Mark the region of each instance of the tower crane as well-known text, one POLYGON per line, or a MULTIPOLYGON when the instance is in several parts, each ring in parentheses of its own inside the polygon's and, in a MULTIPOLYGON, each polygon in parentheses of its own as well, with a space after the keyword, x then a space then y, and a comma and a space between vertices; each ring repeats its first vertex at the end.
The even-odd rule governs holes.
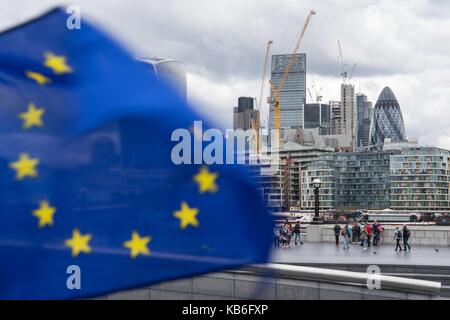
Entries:
POLYGON ((312 85, 315 95, 315 101, 312 102, 320 103, 324 97, 321 95, 322 87, 317 90, 317 87, 315 82, 314 79, 313 75, 311 75, 312 85))
POLYGON ((341 45, 339 40, 338 39, 339 57, 339 58, 341 66, 341 74, 344 85, 345 84, 348 74, 346 70, 346 65, 343 60, 343 57, 341 45))
POLYGON ((315 10, 311 10, 307 17, 303 28, 301 32, 298 36, 294 49, 289 60, 282 77, 281 81, 278 86, 279 87, 274 88, 272 83, 270 80, 271 88, 271 96, 269 99, 269 103, 273 103, 274 107, 274 118, 275 140, 280 144, 280 93, 288 77, 289 73, 292 68, 295 61, 295 56, 300 46, 302 40, 310 22, 312 16, 316 14, 315 10))
POLYGON ((315 100, 312 95, 311 91, 308 87, 307 90, 309 94, 311 101, 312 104, 313 102, 314 104, 315 100))
POLYGON ((354 64, 352 68, 350 74, 349 79, 350 81, 353 77, 355 69, 357 65, 358 64, 354 64))
POLYGON ((270 54, 270 50, 273 43, 274 42, 270 39, 267 43, 264 63, 263 74, 260 91, 260 94, 259 99, 257 105, 258 116, 257 119, 252 119, 251 124, 252 124, 252 128, 256 131, 256 153, 259 154, 260 144, 260 126, 261 128, 260 120, 260 116, 259 116, 261 111, 262 97, 264 90, 267 73, 268 59, 270 54))

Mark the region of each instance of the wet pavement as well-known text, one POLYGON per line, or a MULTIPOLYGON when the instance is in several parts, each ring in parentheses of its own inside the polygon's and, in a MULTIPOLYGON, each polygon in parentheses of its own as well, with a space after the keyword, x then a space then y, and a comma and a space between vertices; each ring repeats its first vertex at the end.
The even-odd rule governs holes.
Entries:
POLYGON ((394 252, 395 246, 388 244, 375 247, 372 246, 365 250, 358 244, 350 244, 349 250, 344 250, 341 243, 338 247, 333 243, 305 243, 302 245, 292 245, 288 248, 274 248, 272 252, 271 262, 278 263, 289 263, 293 264, 312 263, 358 264, 371 264, 408 265, 431 266, 450 266, 450 247, 414 246, 411 251, 405 252, 394 252))

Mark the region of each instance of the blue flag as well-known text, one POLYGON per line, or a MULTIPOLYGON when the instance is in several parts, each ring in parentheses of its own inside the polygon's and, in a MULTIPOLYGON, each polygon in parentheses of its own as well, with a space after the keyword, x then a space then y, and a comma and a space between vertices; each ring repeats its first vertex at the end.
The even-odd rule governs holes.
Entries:
MULTIPOLYGON (((173 136, 174 130, 181 129, 191 133, 194 121, 203 119, 171 88, 156 78, 148 66, 131 58, 127 52, 103 33, 84 21, 81 29, 69 30, 66 26, 67 15, 60 9, 55 9, 34 20, 0 34, 0 299, 18 299, 75 298, 96 296, 110 292, 252 263, 266 261, 269 252, 272 226, 270 218, 247 171, 236 165, 214 164, 181 164, 173 159, 174 149, 181 141, 173 136)), ((178 155, 184 159, 194 158, 196 137, 193 133, 192 140, 184 141, 192 149, 185 149, 178 155)), ((200 152, 205 146, 205 142, 200 142, 200 152)), ((203 130, 209 126, 203 121, 203 130)))

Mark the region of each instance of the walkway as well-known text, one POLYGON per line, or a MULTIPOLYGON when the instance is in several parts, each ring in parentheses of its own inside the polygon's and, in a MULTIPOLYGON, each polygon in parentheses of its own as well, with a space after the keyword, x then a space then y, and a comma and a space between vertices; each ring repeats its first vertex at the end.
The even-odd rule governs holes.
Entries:
POLYGON ((303 245, 293 246, 289 248, 274 248, 272 254, 271 262, 280 263, 302 264, 303 263, 325 263, 348 264, 404 265, 435 266, 450 266, 450 247, 439 247, 437 253, 434 247, 420 246, 422 247, 413 247, 411 252, 394 252, 394 246, 386 245, 375 247, 371 247, 364 251, 359 244, 350 244, 350 250, 344 250, 341 243, 339 246, 329 243, 304 243, 303 245))

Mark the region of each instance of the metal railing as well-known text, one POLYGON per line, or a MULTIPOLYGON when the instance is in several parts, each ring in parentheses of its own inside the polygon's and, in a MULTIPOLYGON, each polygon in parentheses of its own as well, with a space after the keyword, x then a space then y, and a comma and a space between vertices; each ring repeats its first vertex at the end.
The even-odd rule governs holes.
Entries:
POLYGON ((440 295, 441 287, 441 283, 437 282, 377 274, 347 271, 290 265, 286 264, 276 264, 271 263, 267 264, 260 264, 250 265, 239 270, 239 272, 253 273, 264 276, 287 278, 321 282, 336 283, 351 285, 365 286, 372 281, 377 280, 380 285, 380 289, 385 290, 399 291, 404 292, 417 293, 434 296, 440 295))

